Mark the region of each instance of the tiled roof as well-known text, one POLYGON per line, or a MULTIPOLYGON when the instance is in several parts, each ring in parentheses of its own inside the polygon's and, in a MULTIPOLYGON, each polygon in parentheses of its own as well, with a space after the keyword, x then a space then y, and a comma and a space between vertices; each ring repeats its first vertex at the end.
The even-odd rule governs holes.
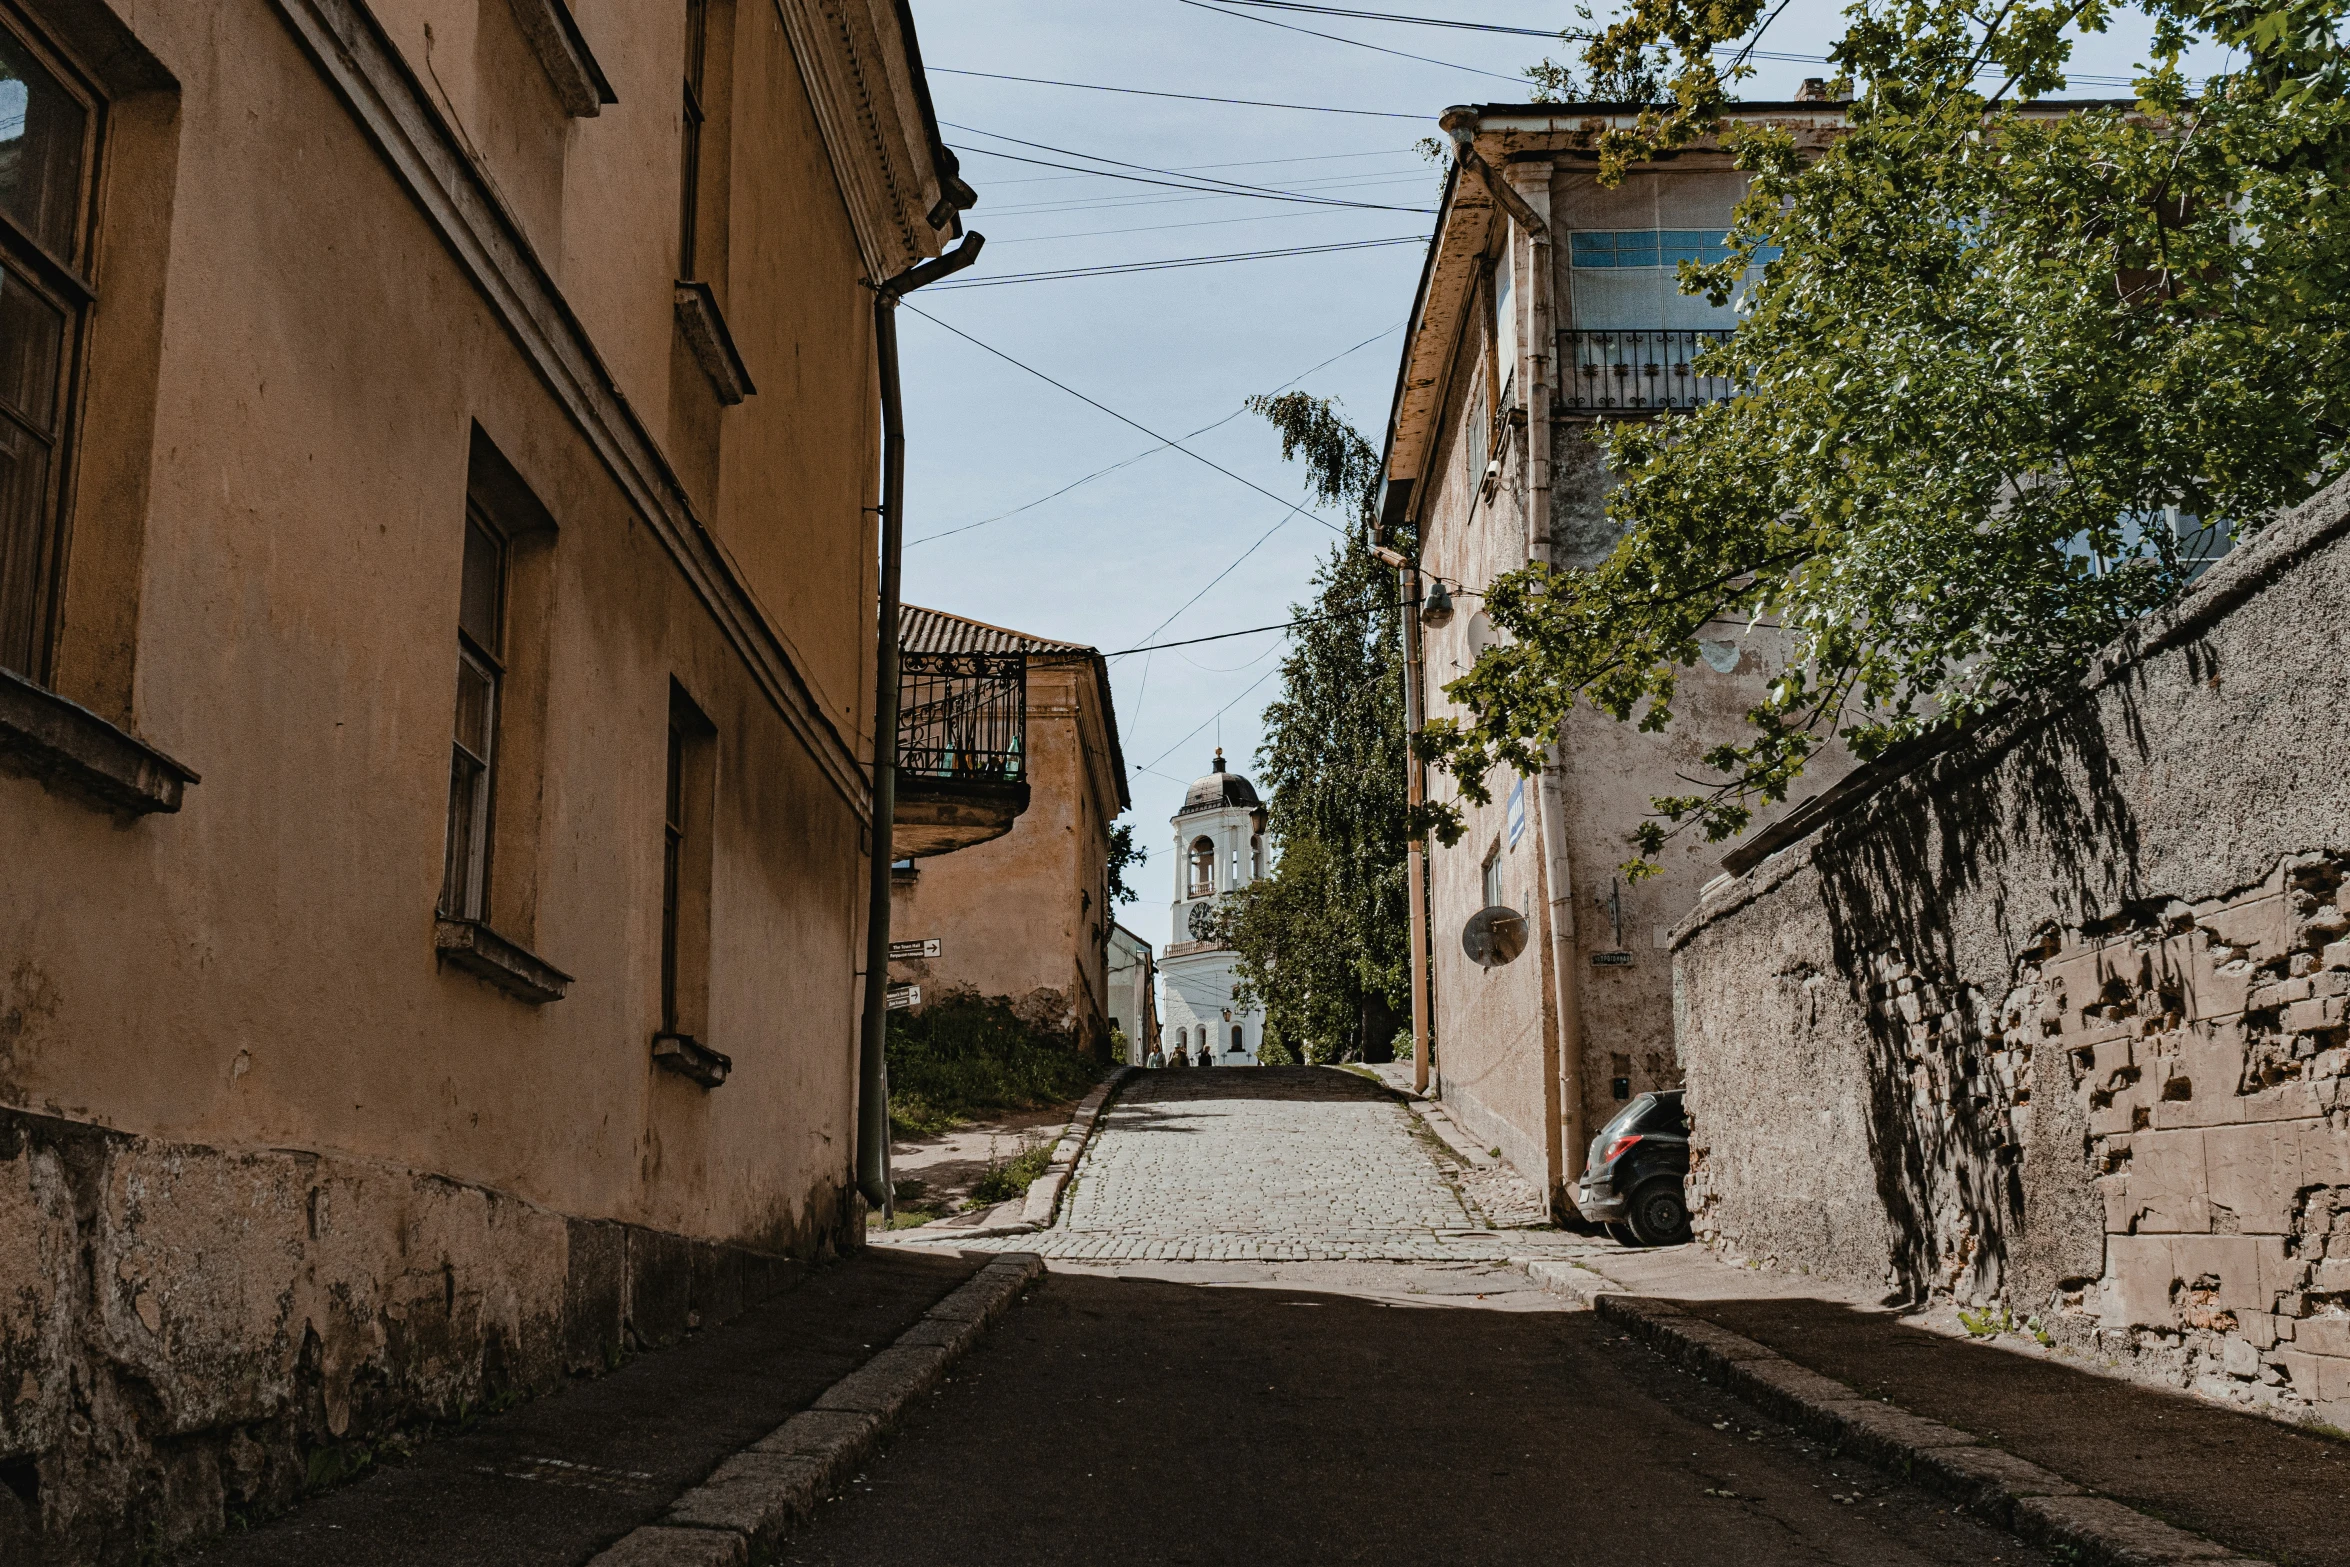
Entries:
POLYGON ((1096 650, 1086 645, 1038 637, 929 608, 907 605, 901 608, 900 642, 902 651, 929 653, 975 653, 1092 654, 1096 650))
POLYGON ((1132 804, 1106 659, 1097 649, 1088 645, 1043 638, 936 610, 912 605, 900 605, 900 648, 904 653, 1022 653, 1059 662, 1088 662, 1093 668, 1102 720, 1107 734, 1118 802, 1121 812, 1132 804))

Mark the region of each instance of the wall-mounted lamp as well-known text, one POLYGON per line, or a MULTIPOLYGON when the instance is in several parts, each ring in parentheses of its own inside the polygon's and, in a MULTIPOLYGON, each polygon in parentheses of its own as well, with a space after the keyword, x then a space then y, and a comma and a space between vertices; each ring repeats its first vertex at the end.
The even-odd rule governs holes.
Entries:
POLYGON ((1454 603, 1442 577, 1434 577, 1420 611, 1420 618, 1423 625, 1430 628, 1440 628, 1449 623, 1454 615, 1454 603))

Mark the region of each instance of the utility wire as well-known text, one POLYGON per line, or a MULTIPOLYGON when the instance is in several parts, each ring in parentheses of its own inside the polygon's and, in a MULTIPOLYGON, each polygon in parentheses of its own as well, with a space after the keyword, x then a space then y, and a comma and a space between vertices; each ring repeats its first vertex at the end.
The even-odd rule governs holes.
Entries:
MULTIPOLYGON (((1003 520, 1043 504, 1085 484, 1131 465, 1168 448, 1171 443, 1161 443, 1080 478, 1047 495, 1003 513, 909 541, 909 547, 968 531, 1003 520)), ((1399 322, 1302 371, 1274 390, 1275 395, 1296 385, 1307 377, 1400 330, 1407 323, 1399 322)), ((1245 404, 1220 418, 1187 434, 1180 439, 1191 440, 1222 426, 1247 411, 1245 404)))
MULTIPOLYGON (((1109 195, 1056 197, 993 209, 993 217, 1061 214, 1135 208, 1160 205, 1191 205, 1217 199, 1233 199, 1231 192, 1203 191, 1184 195, 1129 194, 1122 192, 1109 195)), ((1332 181, 1322 188, 1368 188, 1426 186, 1426 175, 1393 169, 1342 181, 1332 181)), ((1316 211, 1331 212, 1349 210, 1335 205, 1289 203, 1293 205, 1314 205, 1316 211)), ((1391 210, 1424 211, 1428 209, 1396 208, 1381 204, 1352 210, 1391 210)))
MULTIPOLYGON (((1227 161, 1204 165, 1178 166, 1171 172, 1186 175, 1224 167, 1248 167, 1348 160, 1376 157, 1419 156, 1411 148, 1386 148, 1369 151, 1285 158, 1227 161)), ((1048 175, 989 180, 991 189, 1027 183, 1064 183, 1074 176, 1048 175)), ((1332 183, 1361 176, 1339 176, 1327 179, 1297 182, 1303 187, 1332 183)))
POLYGON ((1166 437, 1074 388, 908 303, 900 306, 998 358, 1028 373, 1119 421, 1186 455, 1294 512, 1302 512, 1327 529, 1343 536, 1349 531, 1306 511, 1302 504, 1280 496, 1182 444, 1173 438, 1166 437))
POLYGON ((1592 34, 1517 26, 1446 19, 1305 3, 1295 0, 1221 0, 1225 4, 1355 19, 1407 23, 1452 29, 1560 39, 1590 39, 1592 34))
MULTIPOLYGON (((952 144, 956 150, 1095 176, 1213 195, 1228 195, 1377 210, 1428 212, 1434 209, 1356 202, 1199 176, 1153 178, 1018 155, 991 148, 952 144)), ((951 122, 939 122, 959 130, 1025 146, 1113 165, 1120 169, 1143 169, 1152 174, 1174 175, 1175 171, 1163 170, 1032 142, 951 122)))
POLYGON ((1272 631, 1287 630, 1299 626, 1395 609, 1399 601, 1391 600, 1380 604, 1324 614, 1303 616, 1280 623, 1170 642, 1147 644, 1104 655, 1111 658, 1163 649, 1183 647, 1272 631))
POLYGON ((1393 56, 1468 72, 1524 86, 1526 81, 1520 76, 1510 76, 1455 62, 1440 60, 1392 49, 1339 35, 1330 34, 1244 12, 1230 11, 1202 0, 1178 0, 1179 3, 1230 17, 1251 21, 1393 56))
POLYGON ((1427 244, 1428 235, 1408 235, 1377 239, 1271 249, 1226 254, 1046 270, 989 277, 967 282, 936 285, 934 293, 1047 281, 1059 281, 1258 260, 1353 251, 1407 244, 1427 244))
MULTIPOLYGON (((1224 0, 1222 4, 1210 4, 1205 0, 1177 0, 1181 3, 1384 53, 1523 84, 1523 78, 1505 76, 1476 67, 1409 54, 1362 41, 1276 21, 1271 18, 1222 9, 1224 3, 1302 13, 1547 38, 1563 41, 1588 41, 1597 35, 1573 30, 1566 31, 1455 21, 1444 19, 1298 3, 1293 0, 1224 0)), ((1750 50, 1741 57, 1789 63, 1832 64, 1827 56, 1750 50)), ((2129 78, 2068 73, 2068 80, 2085 84, 2131 85, 2129 78)), ((1716 52, 1736 52, 1740 47, 1733 42, 1715 46, 1716 52)), ((1989 74, 1997 68, 1986 65, 1977 74, 1989 74)))
POLYGON ((1281 672, 1281 666, 1277 665, 1262 675, 1248 687, 1189 731, 1142 768, 1147 771, 1153 769, 1194 737, 1232 707, 1237 705, 1268 679, 1281 672))
POLYGON ((1010 239, 989 239, 990 249, 1000 249, 1011 244, 1045 243, 1091 237, 1119 236, 1134 233, 1161 232, 1207 226, 1229 226, 1239 224, 1325 218, 1331 214, 1310 211, 1284 214, 1253 213, 1242 217, 1155 225, 1130 226, 1111 230, 1078 231, 1010 239))
POLYGON ((947 74, 1065 88, 1223 104, 1355 116, 1430 121, 1435 117, 1425 114, 1319 106, 1223 97, 1075 82, 958 69, 928 67, 929 75, 947 74))

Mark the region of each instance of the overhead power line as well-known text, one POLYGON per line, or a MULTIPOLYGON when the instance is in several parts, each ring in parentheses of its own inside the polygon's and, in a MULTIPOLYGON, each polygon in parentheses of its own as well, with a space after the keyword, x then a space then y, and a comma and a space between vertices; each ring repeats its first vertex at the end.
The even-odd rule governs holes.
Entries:
POLYGON ((1044 144, 943 120, 939 123, 970 134, 1112 166, 1103 170, 1012 154, 992 148, 973 148, 957 144, 957 150, 1107 178, 1161 186, 1203 194, 1228 195, 1374 210, 1426 212, 1434 209, 1350 201, 1343 198, 1327 197, 1166 170, 1044 144), (1144 171, 1140 174, 1113 172, 1120 169, 1144 171))
POLYGON ((1179 3, 1230 17, 1259 23, 1389 55, 1514 83, 1523 88, 1526 82, 1522 76, 1512 76, 1454 62, 1416 55, 1340 35, 1330 34, 1242 11, 1231 11, 1203 0, 1178 0, 1179 3))
POLYGON ((990 354, 1014 366, 1119 421, 1186 455, 1294 512, 1303 513, 1331 531, 1343 535, 1348 531, 1311 513, 1300 503, 1280 496, 1180 443, 1159 433, 1047 374, 955 327, 909 303, 900 306, 990 354))
POLYGON ((1411 244, 1426 245, 1428 235, 1408 235, 1384 238, 1193 257, 1087 266, 1009 274, 966 282, 935 285, 932 293, 1047 281, 1059 281, 1298 256, 1336 253, 1411 244))
POLYGON ((1192 739, 1217 718, 1251 694, 1267 680, 1282 670, 1277 664, 1273 669, 1268 670, 1248 687, 1205 719, 1144 766, 1142 770, 1149 771, 1192 739))
POLYGON ((1299 626, 1375 613, 1396 608, 1398 602, 1392 600, 1380 604, 1323 614, 1297 617, 1285 622, 1169 642, 1147 644, 1104 655, 1111 658, 1152 651, 1184 647, 1273 631, 1285 631, 1299 626))
MULTIPOLYGON (((1202 0, 1178 0, 1204 9, 1219 10, 1228 5, 1332 17, 1541 38, 1567 42, 1590 42, 1598 36, 1587 31, 1534 28, 1306 3, 1302 0, 1221 0, 1213 6, 1202 0)), ((1713 52, 1775 62, 1822 65, 1832 63, 1826 55, 1748 50, 1733 42, 1713 46, 1713 52)), ((2131 78, 2067 72, 2070 81, 2086 85, 2132 85, 2131 78)), ((1387 53, 1398 53, 1365 42, 1303 28, 1290 29, 1387 53)), ((1404 56, 1490 76, 1498 74, 1467 66, 1410 55, 1404 56)), ((1995 74, 1998 68, 1987 64, 1977 74, 1995 74)), ((1246 18, 1286 27, 1265 17, 1250 16, 1246 18)), ((1222 11, 1227 15, 1246 15, 1240 12, 1222 11)))
MULTIPOLYGON (((1168 448, 1171 443, 1162 440, 1159 444, 1088 474, 1042 497, 997 515, 908 541, 908 547, 976 529, 1017 515, 1168 448)), ((1292 377, 1274 390, 1275 395, 1297 385, 1307 377, 1400 330, 1406 322, 1397 323, 1358 342, 1292 377)), ((1247 411, 1246 404, 1180 438, 1190 440, 1219 428, 1247 411)))
POLYGON ((1429 121, 1435 117, 1426 114, 1298 104, 1274 101, 1254 100, 1038 78, 959 69, 928 67, 929 75, 945 74, 1075 89, 1230 105, 1354 116, 1429 121))
POLYGON ((1561 39, 1589 39, 1593 34, 1400 14, 1306 3, 1301 0, 1221 0, 1225 4, 1347 18, 1413 24, 1461 30, 1561 39))

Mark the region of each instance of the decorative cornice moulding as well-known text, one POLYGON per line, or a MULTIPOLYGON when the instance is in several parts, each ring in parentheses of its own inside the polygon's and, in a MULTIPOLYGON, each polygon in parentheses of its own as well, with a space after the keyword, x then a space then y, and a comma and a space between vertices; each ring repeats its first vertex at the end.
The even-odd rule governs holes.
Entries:
POLYGON ((274 0, 276 7, 533 364, 677 566, 770 700, 853 810, 870 817, 869 791, 856 755, 814 697, 814 687, 690 506, 659 445, 635 416, 576 316, 488 182, 473 163, 363 0, 274 0))
POLYGON ((806 87, 871 281, 893 277, 943 250, 943 237, 927 218, 942 207, 942 186, 930 161, 905 40, 894 8, 883 0, 774 0, 806 87))

